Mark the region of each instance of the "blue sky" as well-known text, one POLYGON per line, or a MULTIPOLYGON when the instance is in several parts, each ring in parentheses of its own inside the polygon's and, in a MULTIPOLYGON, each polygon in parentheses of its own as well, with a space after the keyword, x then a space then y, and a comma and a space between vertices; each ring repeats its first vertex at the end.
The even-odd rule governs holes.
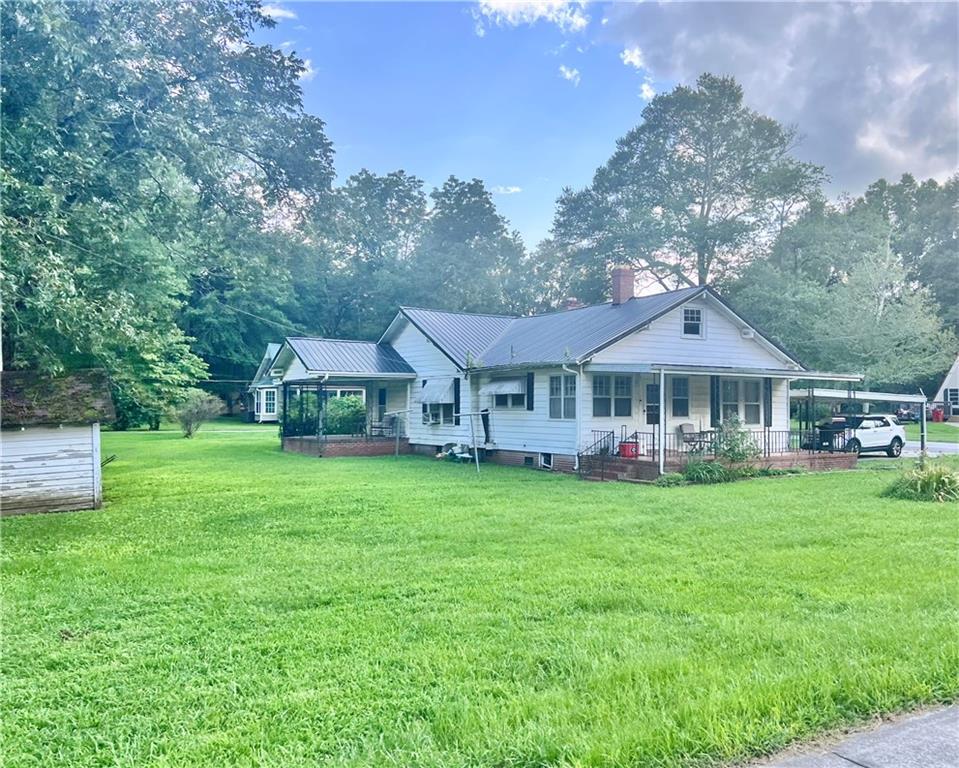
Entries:
POLYGON ((308 59, 310 70, 302 82, 306 109, 324 119, 336 151, 336 166, 340 180, 364 167, 381 174, 401 168, 422 178, 430 188, 451 175, 482 178, 496 193, 498 207, 531 246, 548 233, 556 198, 564 186, 582 187, 614 150, 615 140, 639 122, 650 92, 667 90, 679 82, 692 82, 702 70, 735 75, 744 85, 749 105, 785 122, 798 124, 807 137, 798 154, 826 166, 833 178, 830 192, 858 192, 878 176, 896 177, 904 171, 943 178, 956 169, 956 5, 912 6, 908 13, 891 5, 771 4, 617 4, 484 0, 479 3, 334 3, 270 2, 267 9, 278 24, 257 37, 308 59))

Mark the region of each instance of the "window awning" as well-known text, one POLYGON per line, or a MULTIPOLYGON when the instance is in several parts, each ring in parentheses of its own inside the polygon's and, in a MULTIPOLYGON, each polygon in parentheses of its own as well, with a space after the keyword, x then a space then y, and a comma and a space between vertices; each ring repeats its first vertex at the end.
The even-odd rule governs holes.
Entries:
POLYGON ((480 386, 479 395, 502 395, 525 394, 526 390, 526 383, 524 379, 495 379, 480 386))
POLYGON ((428 379, 422 388, 420 402, 430 404, 434 403, 441 404, 449 404, 454 403, 454 387, 452 378, 438 378, 436 379, 428 379))

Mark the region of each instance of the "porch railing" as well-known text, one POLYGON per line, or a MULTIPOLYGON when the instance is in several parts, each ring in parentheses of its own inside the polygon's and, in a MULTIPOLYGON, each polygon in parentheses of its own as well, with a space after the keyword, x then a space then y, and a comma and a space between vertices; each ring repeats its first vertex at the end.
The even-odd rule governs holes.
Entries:
MULTIPOLYGON (((694 458, 714 459, 724 454, 723 436, 718 430, 683 434, 668 432, 661 437, 654 431, 627 433, 622 429, 618 438, 615 432, 593 432, 594 442, 580 454, 580 463, 595 464, 598 457, 655 462, 659 461, 661 451, 667 460, 684 464, 694 458)), ((846 432, 816 428, 812 430, 778 430, 772 429, 748 430, 744 433, 745 441, 761 459, 783 454, 826 452, 843 452, 846 448, 846 432)))

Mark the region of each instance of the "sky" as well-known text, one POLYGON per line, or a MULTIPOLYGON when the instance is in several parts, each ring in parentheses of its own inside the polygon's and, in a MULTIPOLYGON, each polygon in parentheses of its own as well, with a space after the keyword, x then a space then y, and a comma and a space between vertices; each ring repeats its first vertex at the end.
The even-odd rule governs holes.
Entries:
POLYGON ((402 169, 423 179, 429 190, 451 176, 482 179, 494 193, 497 206, 531 247, 548 234, 557 198, 564 187, 582 188, 614 151, 616 139, 641 122, 643 109, 654 95, 694 81, 704 71, 735 76, 743 86, 748 106, 798 129, 803 138, 796 156, 824 166, 830 177, 828 194, 859 194, 876 178, 898 179, 903 173, 943 180, 959 168, 959 3, 615 3, 484 0, 476 3, 406 2, 309 3, 273 1, 264 7, 277 26, 257 33, 257 39, 295 53, 308 64, 301 82, 306 110, 324 119, 335 150, 339 182, 364 167, 379 174, 402 169))

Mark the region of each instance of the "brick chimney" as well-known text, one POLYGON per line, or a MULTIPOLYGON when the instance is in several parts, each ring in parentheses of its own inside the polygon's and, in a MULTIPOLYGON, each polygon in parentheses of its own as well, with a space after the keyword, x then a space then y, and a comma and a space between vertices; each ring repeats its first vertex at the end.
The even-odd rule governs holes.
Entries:
POLYGON ((617 305, 624 303, 635 296, 635 275, 632 267, 627 265, 617 265, 612 268, 612 304, 617 305))

